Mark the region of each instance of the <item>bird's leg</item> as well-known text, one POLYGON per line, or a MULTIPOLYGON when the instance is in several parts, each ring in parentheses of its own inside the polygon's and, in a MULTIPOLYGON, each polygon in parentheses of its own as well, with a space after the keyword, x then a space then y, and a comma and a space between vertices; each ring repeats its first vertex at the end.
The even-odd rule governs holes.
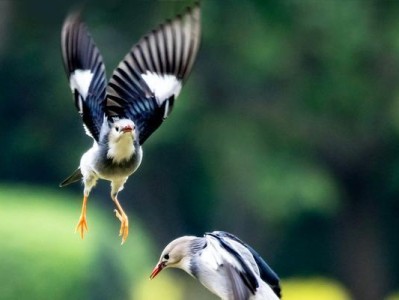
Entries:
POLYGON ((92 188, 96 185, 97 179, 96 174, 92 172, 87 173, 89 174, 85 174, 83 179, 84 185, 84 194, 82 208, 81 214, 77 225, 75 229, 75 232, 79 231, 81 237, 83 240, 85 231, 88 232, 88 229, 86 217, 87 203, 88 197, 92 188))
POLYGON ((119 235, 120 236, 122 236, 122 244, 125 242, 128 236, 128 218, 120 204, 115 194, 112 198, 117 208, 117 209, 114 210, 115 213, 117 218, 120 220, 121 224, 119 235))
POLYGON ((114 210, 116 217, 120 220, 121 224, 119 235, 120 236, 122 237, 122 244, 126 241, 128 234, 128 218, 119 202, 117 198, 118 193, 123 189, 124 184, 126 181, 128 177, 122 177, 124 178, 119 178, 112 181, 111 182, 111 197, 115 204, 117 209, 114 210))
POLYGON ((86 195, 84 195, 83 201, 81 214, 77 225, 75 229, 75 232, 79 231, 82 239, 84 238, 84 234, 85 230, 87 233, 88 229, 86 218, 86 216, 87 202, 88 196, 86 195))

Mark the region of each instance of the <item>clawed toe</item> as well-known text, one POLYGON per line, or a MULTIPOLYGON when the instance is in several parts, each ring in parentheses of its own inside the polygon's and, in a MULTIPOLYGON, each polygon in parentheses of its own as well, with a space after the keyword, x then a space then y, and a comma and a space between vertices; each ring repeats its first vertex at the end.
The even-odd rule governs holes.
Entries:
POLYGON ((88 230, 87 222, 86 218, 87 200, 87 196, 84 196, 83 201, 82 210, 81 215, 75 229, 75 233, 78 232, 79 232, 82 239, 84 239, 84 233, 89 231, 88 230))
POLYGON ((79 232, 82 239, 84 239, 84 233, 89 231, 88 230, 87 221, 85 216, 81 215, 81 216, 75 229, 75 232, 79 232))
POLYGON ((124 212, 119 212, 116 208, 114 211, 117 218, 120 220, 121 224, 119 235, 120 236, 122 237, 122 243, 120 244, 124 244, 128 236, 128 218, 124 212))

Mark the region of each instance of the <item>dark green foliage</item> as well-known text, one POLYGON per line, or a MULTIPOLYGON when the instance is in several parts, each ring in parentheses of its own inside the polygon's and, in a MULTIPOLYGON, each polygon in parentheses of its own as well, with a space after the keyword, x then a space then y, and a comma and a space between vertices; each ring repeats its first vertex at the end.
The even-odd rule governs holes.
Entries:
MULTIPOLYGON (((399 248, 395 235, 399 226, 396 215, 399 193, 399 6, 397 1, 326 0, 248 1, 204 1, 203 6, 203 40, 193 72, 175 105, 173 113, 145 144, 143 162, 139 171, 133 176, 120 196, 128 210, 140 216, 160 248, 171 239, 183 234, 198 234, 216 229, 230 231, 250 243, 282 276, 323 275, 338 279, 348 287, 356 299, 382 299, 388 292, 398 288, 399 248)), ((1 180, 33 182, 54 186, 78 166, 80 156, 91 144, 84 134, 75 110, 62 64, 59 46, 61 25, 70 3, 41 5, 34 1, 12 1, 0 13, 4 25, 0 32, 0 59, 2 151, 0 158, 1 180)), ((84 13, 89 28, 104 57, 108 75, 138 38, 156 24, 182 10, 190 1, 105 1, 88 1, 84 13)), ((97 195, 109 192, 100 185, 97 195)), ((109 208, 112 204, 105 200, 103 205, 109 208)))

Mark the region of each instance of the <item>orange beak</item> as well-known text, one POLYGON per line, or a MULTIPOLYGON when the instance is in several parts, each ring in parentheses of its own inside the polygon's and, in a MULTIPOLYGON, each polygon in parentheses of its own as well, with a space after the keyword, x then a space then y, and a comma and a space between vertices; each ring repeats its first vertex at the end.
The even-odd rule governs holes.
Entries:
POLYGON ((130 132, 134 129, 130 126, 126 126, 122 128, 121 131, 125 133, 130 132))
POLYGON ((159 263, 153 270, 150 276, 150 279, 152 279, 156 277, 162 270, 165 266, 165 264, 163 263, 159 263))

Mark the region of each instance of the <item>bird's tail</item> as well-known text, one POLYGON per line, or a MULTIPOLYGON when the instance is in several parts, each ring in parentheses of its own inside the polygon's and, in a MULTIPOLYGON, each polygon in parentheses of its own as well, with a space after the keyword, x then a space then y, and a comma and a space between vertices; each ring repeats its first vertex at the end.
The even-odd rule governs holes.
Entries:
POLYGON ((61 182, 59 186, 62 187, 66 186, 77 181, 81 180, 83 177, 82 173, 81 172, 79 167, 78 169, 74 171, 71 175, 62 182, 61 182))

